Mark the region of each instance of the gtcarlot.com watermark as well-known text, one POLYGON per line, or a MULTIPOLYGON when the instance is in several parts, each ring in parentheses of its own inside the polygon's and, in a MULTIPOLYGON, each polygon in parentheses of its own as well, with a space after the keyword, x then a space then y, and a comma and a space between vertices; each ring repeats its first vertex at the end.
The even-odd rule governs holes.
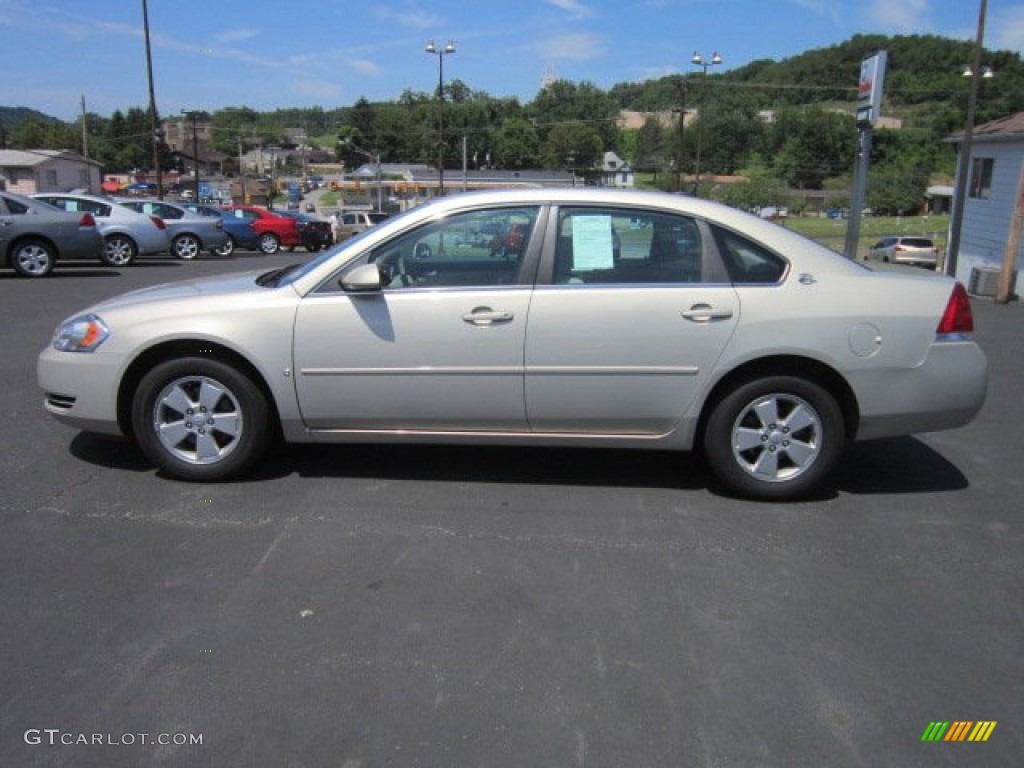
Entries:
POLYGON ((135 745, 194 746, 203 744, 203 734, 179 733, 90 733, 67 731, 57 728, 33 729, 25 730, 23 737, 25 743, 29 745, 64 746, 80 745, 85 746, 130 746, 135 745))

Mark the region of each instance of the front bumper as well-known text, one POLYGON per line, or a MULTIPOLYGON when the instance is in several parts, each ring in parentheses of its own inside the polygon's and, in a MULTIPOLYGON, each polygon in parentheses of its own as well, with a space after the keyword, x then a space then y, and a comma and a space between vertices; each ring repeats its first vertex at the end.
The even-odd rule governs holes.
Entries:
POLYGON ((37 382, 44 392, 44 409, 59 421, 69 426, 87 431, 113 435, 123 435, 117 420, 117 383, 120 377, 121 369, 118 363, 99 353, 90 354, 63 352, 47 347, 37 359, 37 382))

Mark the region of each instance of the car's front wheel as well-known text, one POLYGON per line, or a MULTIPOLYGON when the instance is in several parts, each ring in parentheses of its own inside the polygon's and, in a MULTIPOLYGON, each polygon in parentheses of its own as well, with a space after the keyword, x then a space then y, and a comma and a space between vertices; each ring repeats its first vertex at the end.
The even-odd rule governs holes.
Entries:
POLYGON ((17 273, 24 277, 43 277, 47 275, 53 270, 56 260, 56 253, 50 245, 40 240, 23 240, 15 245, 10 254, 10 264, 17 273))
POLYGON ((261 252, 267 255, 273 255, 279 250, 280 246, 279 240, 273 233, 265 233, 260 236, 258 244, 261 252))
POLYGON ((227 364, 216 360, 190 357, 166 361, 154 367, 141 379, 132 402, 132 424, 134 436, 146 457, 159 468, 180 479, 190 481, 216 481, 236 476, 251 467, 265 452, 270 437, 269 410, 264 393, 249 377, 227 364))
POLYGON ((794 498, 808 493, 820 487, 837 463, 845 446, 845 426, 842 412, 835 398, 822 387, 808 380, 786 376, 774 376, 750 381, 733 389, 715 406, 707 422, 704 438, 705 455, 713 472, 729 489, 746 497, 768 500, 794 498))
POLYGON ((137 258, 138 250, 136 244, 131 238, 121 234, 114 234, 105 238, 103 251, 101 253, 101 261, 108 266, 117 267, 127 267, 137 258))
POLYGON ((225 244, 219 248, 213 249, 213 253, 218 256, 225 257, 231 256, 236 248, 236 244, 233 237, 229 235, 225 244))
POLYGON ((183 234, 175 238, 172 243, 172 251, 177 258, 183 260, 193 260, 197 258, 201 252, 202 248, 201 243, 198 238, 193 235, 187 234, 183 234))

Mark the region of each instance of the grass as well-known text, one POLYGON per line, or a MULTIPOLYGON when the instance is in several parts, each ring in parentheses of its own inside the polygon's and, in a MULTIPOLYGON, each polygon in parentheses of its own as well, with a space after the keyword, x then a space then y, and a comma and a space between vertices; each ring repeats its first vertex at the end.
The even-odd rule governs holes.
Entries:
MULTIPOLYGON (((949 219, 948 215, 927 215, 922 216, 888 217, 865 217, 861 219, 858 253, 864 253, 879 238, 886 235, 916 235, 931 238, 942 253, 945 249, 947 232, 949 219)), ((840 252, 844 251, 848 220, 817 217, 795 217, 779 222, 784 226, 818 241, 840 252)))

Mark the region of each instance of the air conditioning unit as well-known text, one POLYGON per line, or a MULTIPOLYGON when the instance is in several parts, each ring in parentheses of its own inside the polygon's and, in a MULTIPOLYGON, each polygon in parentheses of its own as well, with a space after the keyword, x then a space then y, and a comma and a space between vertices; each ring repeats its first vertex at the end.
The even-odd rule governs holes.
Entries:
MULTIPOLYGON (((968 292, 972 295, 983 297, 995 297, 997 293, 1001 271, 999 268, 973 267, 970 274, 968 292)), ((1016 284, 1016 270, 1011 275, 1010 287, 1016 284)))

